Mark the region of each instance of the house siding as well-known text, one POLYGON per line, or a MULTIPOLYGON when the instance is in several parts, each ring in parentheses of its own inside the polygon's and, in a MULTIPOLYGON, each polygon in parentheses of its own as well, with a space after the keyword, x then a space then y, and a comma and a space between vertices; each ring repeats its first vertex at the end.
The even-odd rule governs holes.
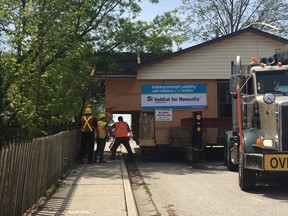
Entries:
POLYGON ((241 57, 242 63, 247 64, 252 56, 257 58, 271 56, 273 55, 275 50, 283 48, 285 44, 263 36, 261 36, 251 32, 248 32, 243 34, 215 43, 209 45, 198 49, 160 62, 156 64, 149 65, 142 68, 137 72, 137 80, 144 80, 146 79, 151 80, 163 79, 164 76, 166 80, 183 79, 229 79, 231 71, 231 61, 235 61, 237 54, 241 57))

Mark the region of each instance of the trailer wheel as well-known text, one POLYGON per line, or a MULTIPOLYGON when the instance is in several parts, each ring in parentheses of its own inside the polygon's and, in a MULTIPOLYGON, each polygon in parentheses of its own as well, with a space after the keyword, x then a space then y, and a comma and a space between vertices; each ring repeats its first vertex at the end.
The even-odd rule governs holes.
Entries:
POLYGON ((237 171, 238 167, 238 165, 233 163, 231 160, 231 152, 229 146, 227 146, 226 151, 226 165, 228 170, 231 171, 237 171))
POLYGON ((239 184, 240 188, 244 191, 250 191, 254 189, 255 189, 256 181, 256 172, 252 170, 246 169, 244 167, 244 153, 242 153, 240 154, 239 169, 239 184))

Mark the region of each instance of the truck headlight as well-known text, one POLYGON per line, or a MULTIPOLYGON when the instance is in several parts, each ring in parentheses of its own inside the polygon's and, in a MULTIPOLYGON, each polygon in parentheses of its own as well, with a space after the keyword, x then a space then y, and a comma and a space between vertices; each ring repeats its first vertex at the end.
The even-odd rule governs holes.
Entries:
POLYGON ((263 147, 269 147, 270 148, 274 147, 274 141, 271 139, 264 139, 262 143, 263 147))
POLYGON ((273 139, 263 138, 257 138, 256 141, 256 146, 260 147, 269 148, 273 148, 275 147, 275 143, 273 139))

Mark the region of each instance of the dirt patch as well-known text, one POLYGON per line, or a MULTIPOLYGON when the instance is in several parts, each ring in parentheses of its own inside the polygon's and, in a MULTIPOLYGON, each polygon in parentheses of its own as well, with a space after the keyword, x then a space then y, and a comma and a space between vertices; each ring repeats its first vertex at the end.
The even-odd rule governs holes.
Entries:
POLYGON ((167 211, 168 215, 169 216, 177 216, 177 213, 176 215, 174 208, 173 210, 174 206, 175 205, 170 205, 172 204, 169 205, 165 207, 167 211))

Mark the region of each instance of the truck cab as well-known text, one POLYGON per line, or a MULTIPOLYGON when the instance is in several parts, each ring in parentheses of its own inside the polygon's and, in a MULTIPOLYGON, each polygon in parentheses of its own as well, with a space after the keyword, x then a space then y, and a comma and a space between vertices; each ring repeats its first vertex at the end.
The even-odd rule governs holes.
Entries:
POLYGON ((239 185, 242 190, 246 191, 254 189, 256 185, 256 175, 262 173, 283 172, 288 171, 288 65, 284 63, 285 58, 280 59, 275 57, 264 58, 259 62, 254 60, 248 66, 243 66, 239 57, 237 57, 234 69, 230 79, 230 91, 232 98, 232 126, 231 130, 226 132, 225 141, 225 162, 229 170, 238 170, 239 174, 239 185))

